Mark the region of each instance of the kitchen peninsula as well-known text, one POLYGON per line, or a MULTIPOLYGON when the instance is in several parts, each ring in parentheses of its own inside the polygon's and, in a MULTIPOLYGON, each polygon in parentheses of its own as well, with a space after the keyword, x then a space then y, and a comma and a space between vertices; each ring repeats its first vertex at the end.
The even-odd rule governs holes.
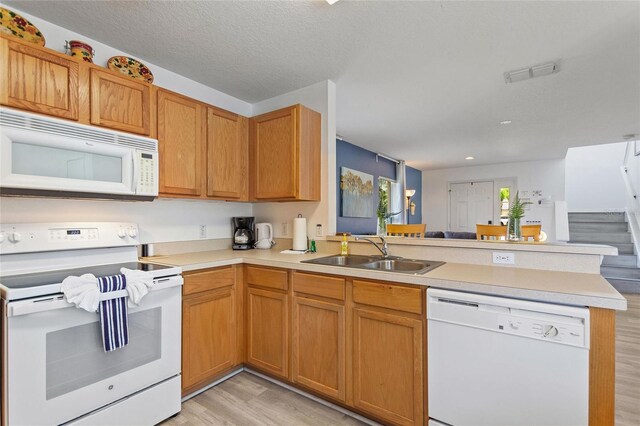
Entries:
MULTIPOLYGON (((615 249, 603 246, 559 245, 536 246, 540 269, 482 264, 478 261, 449 261, 446 248, 438 258, 431 251, 429 260, 443 260, 447 263, 422 275, 383 272, 302 262, 337 253, 338 245, 328 240, 320 253, 296 255, 282 254, 277 249, 240 252, 229 250, 206 250, 203 245, 193 244, 205 251, 176 254, 170 243, 157 245, 157 253, 169 252, 148 258, 154 262, 182 267, 185 278, 183 309, 183 335, 183 395, 188 395, 245 368, 376 420, 394 424, 424 424, 429 415, 427 388, 427 288, 436 288, 557 304, 588 307, 590 315, 589 392, 589 425, 613 424, 614 326, 615 310, 626 310, 626 300, 599 274, 562 271, 556 265, 543 262, 549 252, 558 251, 575 258, 575 264, 565 263, 569 269, 590 263, 588 257, 614 253, 615 249), (198 331, 203 326, 223 331, 210 343, 199 340, 198 331), (203 352, 225 347, 226 359, 220 360, 203 352)), ((468 250, 480 251, 489 258, 493 248, 504 249, 506 244, 464 242, 468 250)), ((353 251, 367 252, 369 245, 352 244, 353 251)), ((403 243, 391 245, 393 255, 400 254, 403 243)), ((437 243, 426 241, 423 246, 437 243)))

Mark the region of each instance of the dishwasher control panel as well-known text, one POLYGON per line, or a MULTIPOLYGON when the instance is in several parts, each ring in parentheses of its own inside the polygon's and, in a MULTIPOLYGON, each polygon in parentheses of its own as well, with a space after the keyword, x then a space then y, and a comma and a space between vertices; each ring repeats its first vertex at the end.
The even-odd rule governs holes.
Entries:
MULTIPOLYGON (((584 325, 582 320, 578 318, 553 315, 557 318, 539 318, 540 313, 536 312, 529 312, 516 309, 511 309, 509 315, 496 317, 496 322, 495 326, 498 331, 504 331, 510 334, 526 337, 537 338, 579 346, 585 345, 584 325)), ((546 316, 550 314, 542 314, 546 316)))
POLYGON ((589 348, 589 312, 588 308, 559 305, 549 303, 528 301, 492 296, 458 292, 430 288, 427 292, 427 316, 429 321, 441 321, 456 325, 470 327, 527 338, 552 342, 579 347, 589 348))

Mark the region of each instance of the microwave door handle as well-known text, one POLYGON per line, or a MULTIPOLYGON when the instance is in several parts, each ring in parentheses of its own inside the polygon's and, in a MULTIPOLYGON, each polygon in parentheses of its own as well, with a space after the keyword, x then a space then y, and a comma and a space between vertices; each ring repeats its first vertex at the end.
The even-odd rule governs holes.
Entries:
POLYGON ((137 151, 133 151, 132 160, 132 171, 133 175, 132 182, 132 187, 131 189, 133 194, 136 194, 137 190, 138 172, 138 156, 138 152, 137 151))

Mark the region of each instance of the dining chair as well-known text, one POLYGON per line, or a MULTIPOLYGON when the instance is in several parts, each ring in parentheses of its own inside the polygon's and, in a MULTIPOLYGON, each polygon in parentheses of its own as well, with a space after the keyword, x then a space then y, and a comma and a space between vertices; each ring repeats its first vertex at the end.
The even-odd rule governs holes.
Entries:
POLYGON ((426 224, 388 224, 386 227, 388 237, 389 236, 401 236, 408 237, 423 238, 426 230, 426 224))
POLYGON ((541 225, 537 224, 538 225, 521 225, 521 233, 524 240, 527 241, 531 237, 535 242, 539 242, 541 237, 541 225))
POLYGON ((494 240, 506 239, 507 235, 507 226, 499 225, 494 225, 476 224, 476 234, 477 240, 487 240, 496 239, 494 240))

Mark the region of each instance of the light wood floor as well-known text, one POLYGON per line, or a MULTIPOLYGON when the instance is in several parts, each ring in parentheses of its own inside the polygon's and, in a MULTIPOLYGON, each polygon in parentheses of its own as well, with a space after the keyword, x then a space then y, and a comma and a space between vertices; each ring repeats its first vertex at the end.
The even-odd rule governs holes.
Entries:
POLYGON ((364 425, 364 423, 326 406, 246 372, 243 372, 185 402, 179 415, 163 423, 162 426, 193 425, 240 425, 244 426, 257 425, 316 425, 364 425))
MULTIPOLYGON (((176 417, 164 422, 162 426, 190 425, 301 425, 361 425, 364 424, 337 411, 248 373, 243 372, 213 388, 187 401, 183 406, 182 412, 176 417)), ((640 295, 625 295, 628 301, 628 310, 617 314, 616 335, 616 426, 640 426, 640 295)))
POLYGON ((624 294, 628 302, 628 311, 617 313, 616 324, 616 426, 635 426, 640 425, 640 294, 624 294))

